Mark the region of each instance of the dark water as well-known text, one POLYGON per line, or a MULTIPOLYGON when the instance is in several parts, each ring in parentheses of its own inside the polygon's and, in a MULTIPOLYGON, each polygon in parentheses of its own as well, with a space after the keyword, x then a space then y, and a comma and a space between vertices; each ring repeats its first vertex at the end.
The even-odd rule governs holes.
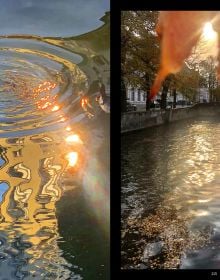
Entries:
MULTIPOLYGON (((16 10, 17 16, 13 17, 14 24, 2 25, 0 40, 0 280, 23 279, 109 279, 109 113, 109 70, 109 13, 103 13, 103 6, 90 16, 102 12, 101 20, 93 20, 93 25, 87 14, 83 27, 80 23, 79 16, 85 17, 85 6, 77 15, 77 11, 70 13, 74 7, 72 1, 64 1, 61 7, 57 1, 38 4, 34 1, 21 1, 19 6, 8 1, 5 7, 10 18, 16 10), (97 99, 104 87, 106 95, 103 104, 97 99), (55 19, 53 15, 60 12, 60 18, 55 19), (75 25, 71 34, 70 22, 75 25), (38 14, 41 22, 34 21, 38 14), (72 14, 75 14, 75 21, 71 21, 72 14), (17 26, 20 22, 20 34, 17 30, 17 26), (78 35, 68 37, 62 34, 78 35), (49 37, 41 37, 46 33, 49 37), (77 22, 79 27, 78 32, 76 26, 77 22)), ((80 8, 81 1, 77 1, 76 8, 80 8)), ((88 6, 100 1, 89 1, 88 6)))
POLYGON ((139 269, 149 268, 214 269, 219 269, 220 251, 219 245, 220 235, 220 146, 220 116, 216 118, 189 120, 153 128, 123 136, 121 156, 122 164, 122 190, 121 203, 122 225, 122 268, 135 268, 139 269))

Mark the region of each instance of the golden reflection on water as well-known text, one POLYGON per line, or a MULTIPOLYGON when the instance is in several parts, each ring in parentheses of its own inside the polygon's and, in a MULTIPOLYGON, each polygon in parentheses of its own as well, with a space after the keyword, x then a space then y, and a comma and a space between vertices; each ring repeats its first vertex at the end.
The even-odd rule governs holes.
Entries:
POLYGON ((66 142, 69 143, 76 143, 83 144, 82 140, 80 139, 79 135, 75 134, 71 134, 73 135, 68 135, 70 136, 66 137, 66 142))
POLYGON ((187 135, 190 135, 190 139, 180 139, 175 142, 177 146, 172 148, 175 152, 170 155, 170 171, 169 175, 170 179, 178 183, 172 192, 170 199, 177 202, 178 200, 178 204, 189 203, 189 204, 210 202, 212 198, 206 196, 211 194, 212 190, 208 187, 209 191, 207 193, 207 185, 214 181, 216 174, 216 163, 218 159, 218 155, 214 147, 215 143, 213 133, 209 125, 205 123, 189 126, 187 135), (178 175, 181 180, 176 181, 178 175))
POLYGON ((61 197, 62 190, 58 183, 67 165, 67 163, 60 146, 53 142, 53 135, 39 135, 9 140, 5 139, 0 139, 1 157, 1 165, 0 169, 1 179, 0 184, 4 183, 7 184, 8 188, 3 195, 0 207, 0 240, 5 238, 7 241, 3 248, 3 252, 8 254, 7 259, 13 254, 13 250, 17 249, 18 253, 17 259, 22 250, 18 248, 26 245, 25 250, 26 258, 30 261, 23 266, 29 266, 29 270, 32 276, 39 277, 44 275, 49 277, 49 272, 68 280, 71 274, 67 267, 71 266, 67 262, 61 255, 62 253, 58 246, 59 237, 57 221, 55 210, 55 204, 61 197), (14 242, 19 239, 20 245, 14 248, 14 242), (48 141, 51 143, 48 148, 48 141))
MULTIPOLYGON (((174 253, 171 257, 167 256, 165 260, 164 267, 166 267, 166 262, 169 263, 168 268, 177 268, 185 258, 184 252, 194 251, 210 243, 212 228, 215 227, 218 219, 219 209, 216 205, 216 201, 220 195, 220 190, 215 181, 218 177, 219 160, 218 149, 216 146, 218 136, 219 128, 213 133, 213 127, 207 122, 202 122, 190 125, 190 127, 185 128, 187 131, 182 134, 175 133, 175 142, 172 142, 173 148, 169 155, 168 181, 173 188, 165 197, 161 206, 163 210, 167 207, 174 207, 176 210, 172 222, 176 224, 176 231, 180 230, 179 237, 180 247, 176 249, 174 253), (177 224, 181 224, 181 220, 183 222, 180 228, 177 224), (176 263, 171 263, 176 259, 176 263), (182 246, 181 251, 179 248, 182 246), (207 233, 205 230, 207 227, 207 233)), ((164 228, 160 235, 165 235, 165 241, 168 237, 165 233, 169 225, 163 224, 164 228)), ((168 246, 168 252, 173 245, 176 241, 175 237, 168 246)), ((145 224, 149 224, 149 220, 146 220, 145 224)))

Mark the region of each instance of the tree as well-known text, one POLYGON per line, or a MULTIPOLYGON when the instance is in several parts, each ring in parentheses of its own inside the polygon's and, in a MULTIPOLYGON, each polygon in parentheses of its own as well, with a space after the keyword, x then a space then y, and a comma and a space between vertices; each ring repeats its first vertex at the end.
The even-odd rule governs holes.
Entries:
MULTIPOLYGON (((154 78, 156 72, 159 65, 159 42, 154 31, 156 24, 158 16, 158 12, 146 11, 123 11, 121 15, 121 69, 122 79, 126 87, 130 86, 137 87, 145 92, 147 97, 149 96, 150 87, 154 78)), ((146 108, 149 108, 150 105, 149 98, 146 98, 146 108)))
POLYGON ((198 70, 193 66, 191 69, 190 66, 185 64, 181 71, 175 75, 175 80, 176 90, 177 90, 183 94, 189 101, 196 101, 196 97, 198 93, 198 91, 200 84, 200 74, 198 70))
POLYGON ((167 96, 169 88, 171 84, 171 82, 172 76, 169 75, 165 80, 163 83, 162 89, 161 100, 161 109, 166 109, 167 101, 167 96))
POLYGON ((201 61, 199 65, 201 75, 203 76, 204 82, 209 91, 209 101, 211 102, 216 100, 216 97, 218 90, 216 91, 218 84, 216 75, 217 69, 217 65, 215 59, 211 56, 205 60, 201 61))

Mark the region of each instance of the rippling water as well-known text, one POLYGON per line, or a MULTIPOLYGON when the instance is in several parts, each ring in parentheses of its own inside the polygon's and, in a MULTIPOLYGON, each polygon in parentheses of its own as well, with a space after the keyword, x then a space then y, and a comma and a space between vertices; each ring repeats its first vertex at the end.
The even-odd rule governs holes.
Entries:
POLYGON ((74 37, 43 37, 28 35, 6 35, 0 37, 0 279, 109 279, 109 140, 109 116, 108 112, 109 83, 109 13, 102 18, 103 25, 96 30, 74 37), (105 104, 99 103, 97 99, 104 87, 105 91, 105 104))
POLYGON ((148 129, 144 131, 131 134, 122 137, 122 195, 121 200, 122 222, 122 268, 175 268, 192 269, 196 268, 219 269, 219 251, 220 225, 219 221, 220 207, 219 201, 220 195, 219 189, 220 173, 220 129, 219 118, 190 120, 148 129))

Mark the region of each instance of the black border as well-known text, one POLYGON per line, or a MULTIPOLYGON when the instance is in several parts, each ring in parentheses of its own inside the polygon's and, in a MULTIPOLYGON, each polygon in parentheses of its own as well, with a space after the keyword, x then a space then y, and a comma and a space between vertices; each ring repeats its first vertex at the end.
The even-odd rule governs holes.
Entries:
POLYGON ((114 12, 114 7, 115 9, 120 7, 120 10, 220 10, 220 2, 212 0, 199 0, 201 1, 195 0, 184 0, 180 1, 176 0, 150 0, 152 1, 146 0, 121 0, 121 2, 120 3, 113 0, 112 2, 114 1, 115 7, 113 5, 113 9, 112 12, 114 12))
POLYGON ((117 0, 113 0, 111 3, 111 7, 110 18, 111 22, 110 26, 111 42, 110 46, 111 68, 111 120, 110 131, 111 143, 110 147, 111 151, 111 191, 110 197, 111 201, 110 216, 111 214, 110 221, 111 227, 110 236, 111 248, 110 252, 111 270, 111 279, 118 279, 118 275, 120 280, 120 143, 120 129, 121 131, 120 120, 121 116, 120 109, 120 40, 120 9, 115 6, 117 0))
POLYGON ((121 270, 120 265, 120 182, 120 141, 121 137, 120 130, 120 118, 121 114, 120 109, 120 48, 120 14, 122 10, 205 10, 220 10, 220 2, 211 0, 202 0, 201 2, 197 0, 169 0, 156 0, 152 1, 142 0, 112 0, 111 5, 111 74, 111 153, 111 220, 111 279, 151 279, 164 277, 167 278, 175 279, 182 276, 184 277, 195 277, 198 279, 220 279, 220 263, 219 265, 219 269, 213 270, 202 269, 200 270, 121 270), (211 274, 216 272, 217 272, 217 276, 211 274))

